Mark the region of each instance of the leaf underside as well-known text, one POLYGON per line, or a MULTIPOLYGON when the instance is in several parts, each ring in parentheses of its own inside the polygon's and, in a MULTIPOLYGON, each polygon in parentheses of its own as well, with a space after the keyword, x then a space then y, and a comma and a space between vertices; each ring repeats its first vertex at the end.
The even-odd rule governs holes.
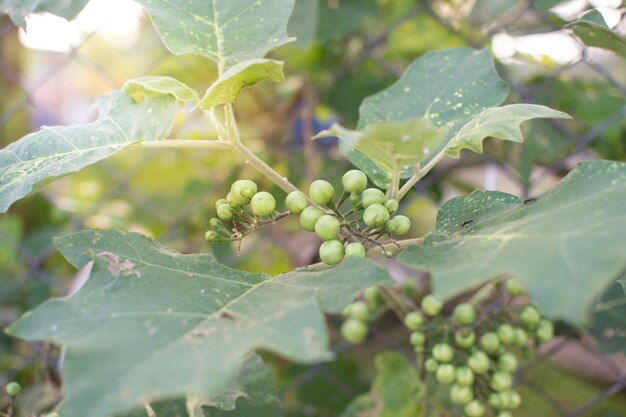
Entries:
POLYGON ((446 203, 439 212, 436 229, 427 236, 423 247, 412 247, 401 254, 399 260, 411 268, 429 271, 433 276, 434 293, 442 297, 447 297, 501 275, 517 276, 524 281, 533 299, 548 316, 565 319, 575 324, 588 322, 591 308, 600 295, 626 268, 626 217, 624 210, 624 196, 626 192, 626 163, 606 161, 582 162, 555 187, 535 200, 525 201, 505 193, 477 191, 466 197, 455 198, 446 203))
POLYGON ((601 13, 596 9, 594 9, 580 18, 580 19, 568 25, 573 31, 576 36, 581 39, 584 44, 588 46, 597 47, 605 49, 614 52, 619 55, 626 58, 626 37, 617 33, 609 28, 604 20, 601 13))
POLYGON ((387 272, 365 259, 348 259, 339 266, 328 270, 294 271, 275 278, 234 270, 219 264, 211 255, 182 255, 161 246, 150 238, 137 234, 112 231, 95 232, 85 231, 59 239, 55 242, 65 257, 77 267, 94 261, 90 278, 84 287, 72 298, 49 300, 10 327, 9 333, 28 340, 50 340, 67 347, 64 371, 66 397, 63 412, 64 417, 103 417, 132 408, 145 399, 153 400, 192 393, 201 398, 216 396, 231 384, 244 358, 256 349, 268 350, 295 361, 309 363, 330 358, 324 318, 321 310, 337 313, 367 286, 392 283, 387 272))

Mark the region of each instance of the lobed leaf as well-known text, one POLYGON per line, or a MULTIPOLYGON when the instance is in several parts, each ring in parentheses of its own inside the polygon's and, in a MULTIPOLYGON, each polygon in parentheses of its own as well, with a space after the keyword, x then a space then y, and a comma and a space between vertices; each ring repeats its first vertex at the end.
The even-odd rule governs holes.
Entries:
POLYGON ((152 95, 151 93, 158 95, 165 94, 169 94, 176 98, 176 100, 183 102, 192 101, 198 101, 199 98, 195 90, 178 80, 168 76, 145 76, 127 80, 122 90, 132 96, 136 94, 147 95, 152 95))
POLYGON ((225 70, 242 61, 264 57, 267 52, 294 39, 287 36, 286 28, 295 0, 211 0, 199 1, 177 0, 138 0, 148 11, 156 28, 166 47, 174 54, 184 54, 189 53, 201 55, 215 61, 219 67, 225 70))
POLYGON ((570 23, 567 27, 571 28, 573 32, 585 45, 589 46, 602 48, 614 52, 626 58, 626 37, 617 33, 609 28, 604 20, 601 13, 597 9, 593 9, 574 22, 570 23))
POLYGON ((99 113, 98 119, 90 124, 66 127, 60 126, 43 127, 38 131, 28 135, 0 150, 0 213, 7 211, 12 203, 30 194, 32 190, 50 179, 71 173, 110 156, 130 145, 142 141, 154 141, 164 139, 170 132, 173 125, 176 108, 176 103, 172 95, 161 95, 137 103, 125 92, 117 91, 100 97, 96 102, 99 113))
POLYGON ((626 194, 626 163, 607 161, 582 162, 566 177, 549 191, 533 200, 526 201, 505 193, 477 191, 468 196, 452 199, 441 208, 435 230, 426 237, 423 247, 413 247, 400 254, 399 260, 409 267, 429 271, 433 276, 433 290, 439 297, 447 297, 501 275, 515 275, 525 283, 533 299, 548 316, 564 319, 576 324, 588 322, 593 304, 616 276, 626 269, 626 219, 623 201, 626 194))
POLYGON ((240 93, 244 88, 263 80, 267 80, 277 82, 284 80, 283 68, 284 62, 266 59, 251 59, 236 64, 230 68, 223 74, 211 85, 198 105, 201 109, 209 109, 223 103, 234 102, 240 93))
POLYGON ((66 395, 63 412, 64 417, 102 417, 129 409, 143 401, 192 394, 201 398, 218 395, 232 385, 243 360, 251 352, 258 349, 268 350, 292 360, 309 363, 330 358, 324 318, 320 310, 337 313, 366 287, 393 282, 386 271, 365 259, 348 259, 337 267, 325 270, 298 270, 275 277, 234 270, 220 264, 211 255, 182 255, 161 246, 153 240, 143 235, 113 231, 85 231, 56 240, 56 244, 67 259, 78 267, 94 261, 90 279, 78 293, 70 298, 49 300, 8 328, 9 333, 28 340, 50 340, 66 346, 64 373, 66 395))

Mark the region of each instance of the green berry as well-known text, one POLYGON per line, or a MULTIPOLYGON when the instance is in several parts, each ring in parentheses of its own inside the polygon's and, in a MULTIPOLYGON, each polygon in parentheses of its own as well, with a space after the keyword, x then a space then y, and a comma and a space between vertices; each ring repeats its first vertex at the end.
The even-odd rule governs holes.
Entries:
POLYGON ((347 318, 351 317, 353 304, 349 304, 342 310, 341 315, 346 318, 347 318))
POLYGON ((234 214, 233 212, 233 208, 228 204, 221 204, 217 209, 217 215, 220 219, 224 221, 228 221, 232 220, 234 214))
POLYGON ((426 337, 424 333, 417 331, 415 331, 411 333, 410 338, 410 343, 414 346, 420 346, 424 345, 426 341, 426 337))
POLYGON ((501 355, 498 359, 498 368, 504 371, 509 372, 513 372, 517 369, 518 365, 518 361, 516 357, 513 353, 508 352, 501 355))
POLYGON ((319 218, 323 216, 324 212, 320 208, 312 206, 308 206, 300 214, 300 224, 304 230, 311 231, 311 232, 315 231, 315 225, 319 218))
POLYGON ((476 336, 474 332, 469 329, 461 329, 455 333, 455 341, 456 345, 464 349, 468 349, 474 346, 476 341, 476 336))
POLYGON ((507 411, 501 411, 494 417, 513 417, 513 414, 511 412, 507 411))
POLYGON ((506 394, 508 397, 508 408, 513 409, 514 409, 518 408, 521 404, 522 400, 520 395, 517 391, 513 390, 508 390, 500 394, 506 394))
POLYGON ((469 367, 465 366, 460 367, 456 368, 456 380, 457 384, 467 386, 471 386, 474 381, 474 373, 469 367))
POLYGON ((476 319, 476 310, 472 304, 466 303, 461 303, 455 307, 453 314, 453 318, 456 323, 460 325, 468 325, 473 323, 476 319))
POLYGON ((505 288, 509 294, 513 296, 517 296, 522 294, 526 291, 523 284, 519 279, 515 278, 509 278, 505 283, 505 288))
POLYGON ((477 400, 474 400, 465 405, 464 410, 465 414, 469 417, 481 417, 485 412, 485 407, 481 401, 477 400))
POLYGON ((350 318, 342 323, 340 331, 343 337, 349 342, 353 344, 359 344, 363 342, 367 336, 368 328, 366 324, 359 320, 350 318))
POLYGON ((467 361, 468 366, 474 373, 479 374, 484 374, 489 368, 490 364, 490 360, 488 356, 484 352, 480 351, 476 351, 470 355, 467 361))
POLYGON ((418 346, 414 346, 414 349, 415 353, 419 354, 423 354, 425 351, 425 346, 421 345, 416 345, 418 346))
POLYGON ((411 298, 414 297, 417 290, 417 282, 413 279, 408 278, 403 281, 402 280, 401 286, 402 290, 406 296, 411 298))
POLYGON ((546 320, 541 320, 538 324, 536 331, 537 340, 540 342, 546 342, 552 339, 554 332, 554 326, 550 321, 546 320))
POLYGON ((497 393, 493 392, 489 394, 488 399, 489 406, 495 409, 499 409, 502 408, 502 404, 501 400, 500 393, 497 393))
POLYGON ((520 319, 523 324, 530 328, 534 328, 538 324, 541 319, 541 316, 538 310, 531 306, 525 306, 520 315, 520 319))
POLYGON ((338 234, 340 230, 340 225, 339 221, 335 216, 331 215, 322 215, 315 224, 315 233, 323 240, 330 240, 335 238, 338 234))
POLYGON ((236 180, 231 186, 231 193, 237 194, 245 199, 249 201, 257 192, 257 184, 250 180, 236 180))
POLYGON ((386 196, 381 190, 373 188, 368 189, 364 190, 361 196, 361 201, 364 208, 366 208, 374 204, 383 204, 386 200, 386 196))
POLYGON ((453 359, 454 355, 454 351, 450 345, 446 343, 438 343, 433 347, 432 352, 432 357, 439 362, 445 363, 449 362, 453 359))
POLYGON ((516 328, 515 331, 515 339, 514 344, 519 347, 525 347, 528 343, 529 339, 528 335, 524 329, 520 328, 516 328))
POLYGON ((473 393, 472 389, 468 386, 463 385, 453 384, 450 389, 450 398, 453 403, 458 404, 466 404, 473 400, 473 393))
POLYGON ((397 226, 395 232, 396 235, 402 235, 406 234, 409 230, 411 226, 411 222, 408 217, 407 217, 403 215, 398 215, 393 218, 393 219, 397 224, 397 226))
POLYGON ((411 312, 410 312, 405 316, 404 321, 405 326, 410 330, 419 330, 420 328, 424 322, 424 318, 420 312, 415 311, 411 312))
POLYGON ((222 199, 218 199, 215 203, 215 207, 217 211, 217 208, 223 204, 228 204, 228 201, 224 198, 220 198, 222 199))
POLYGON ((342 261, 344 257, 344 247, 342 243, 336 240, 329 240, 322 243, 319 250, 319 254, 320 258, 325 264, 330 265, 335 265, 342 261))
POLYGON ((490 382, 490 386, 493 390, 498 392, 502 391, 507 390, 512 386, 513 379, 510 373, 502 371, 496 371, 492 376, 490 382))
POLYGON ((444 304, 433 295, 429 294, 422 299, 421 303, 421 307, 424 312, 425 313, 430 316, 435 316, 439 314, 444 304))
POLYGON ((54 413, 50 413, 45 416, 46 417, 60 417, 60 414, 56 412, 52 412, 54 413))
POLYGON ((17 382, 11 381, 5 386, 5 390, 7 394, 11 397, 15 397, 19 395, 21 391, 21 386, 17 382))
POLYGON ((227 203, 233 208, 237 208, 244 205, 248 204, 250 200, 232 192, 229 192, 226 197, 227 203))
POLYGON ((214 242, 221 241, 222 238, 221 237, 217 232, 213 230, 210 230, 205 233, 205 240, 209 242, 214 242))
POLYGON ((366 189, 368 180, 366 174, 359 170, 350 170, 343 175, 342 180, 342 184, 345 191, 352 193, 352 192, 360 194, 366 189))
POLYGON ((399 208, 399 204, 397 200, 395 199, 389 199, 385 201, 383 205, 388 211, 391 214, 395 213, 398 209, 399 208))
POLYGON ((439 366, 438 362, 434 359, 433 358, 429 358, 424 362, 424 366, 427 372, 436 372, 439 366))
POLYGON ((352 256, 357 257, 365 257, 366 253, 365 247, 361 243, 357 242, 353 242, 353 243, 348 244, 345 249, 345 256, 348 257, 352 256))
POLYGON ((285 200, 285 204, 287 208, 291 213, 298 214, 302 212, 308 205, 307 197, 303 192, 299 191, 293 191, 287 195, 285 200))
POLYGON ((326 205, 331 202, 334 195, 334 189, 332 185, 328 182, 323 180, 316 180, 310 185, 309 192, 309 197, 317 204, 322 205, 326 205))
POLYGON ((436 378, 438 382, 443 383, 449 383, 454 381, 455 377, 455 369, 453 365, 449 364, 442 364, 438 366, 436 373, 436 378))
MULTIPOLYGON (((366 303, 372 306, 377 306, 381 305, 384 301, 379 289, 375 286, 372 286, 365 289, 363 293, 363 297, 366 303)), ((347 253, 347 248, 346 251, 347 253)))
POLYGON ((384 230, 388 233, 394 233, 397 228, 398 224, 397 223, 394 219, 389 219, 384 225, 384 230))
POLYGON ((507 323, 501 325, 497 328, 496 332, 501 343, 505 345, 511 345, 515 340, 515 330, 513 326, 507 323))
POLYGON ((389 249, 387 249, 384 251, 384 255, 388 258, 392 258, 394 253, 393 250, 389 249))
POLYGON ((373 228, 377 228, 383 226, 389 219, 389 213, 385 207, 379 204, 370 204, 365 210, 363 214, 363 220, 368 227, 373 228))
POLYGON ((500 341, 496 333, 492 332, 487 332, 482 335, 480 339, 480 348, 487 352, 492 353, 496 352, 500 346, 500 341))
POLYGON ((349 312, 349 317, 362 321, 366 321, 370 318, 370 314, 369 309, 365 303, 361 301, 357 301, 352 303, 349 312))
POLYGON ((261 217, 268 216, 275 210, 276 206, 276 202, 272 194, 268 192, 262 191, 253 195, 253 196, 250 202, 250 206, 252 210, 256 215, 261 217))

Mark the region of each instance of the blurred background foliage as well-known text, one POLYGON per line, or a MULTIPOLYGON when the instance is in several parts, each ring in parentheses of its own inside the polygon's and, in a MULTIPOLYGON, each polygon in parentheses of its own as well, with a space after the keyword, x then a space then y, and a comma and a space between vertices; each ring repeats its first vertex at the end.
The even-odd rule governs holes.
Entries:
MULTIPOLYGON (((609 25, 619 32, 626 29, 622 1, 495 0, 297 0, 289 31, 299 40, 272 53, 274 58, 286 60, 286 82, 279 84, 263 83, 245 91, 236 106, 242 137, 248 146, 283 175, 305 188, 316 177, 337 183, 349 165, 338 152, 334 139, 311 141, 307 138, 336 121, 355 126, 361 99, 391 84, 409 63, 427 51, 459 46, 488 47, 493 51, 501 77, 512 86, 508 102, 540 103, 571 114, 575 121, 535 121, 524 126, 527 142, 522 145, 492 141, 482 156, 465 153, 460 160, 446 160, 417 185, 401 206, 413 223, 413 236, 423 235, 433 227, 438 206, 449 198, 478 188, 496 189, 528 197, 543 192, 569 171, 578 160, 600 158, 626 161, 626 61, 610 52, 584 46, 564 26, 592 7, 599 7, 609 25)), ((239 252, 229 244, 206 245, 202 237, 214 212, 213 201, 224 196, 233 180, 247 177, 278 197, 284 194, 233 154, 194 150, 130 150, 48 185, 41 192, 15 204, 7 214, 0 216, 0 325, 4 327, 46 298, 68 294, 84 279, 55 252, 51 238, 84 228, 114 228, 145 233, 182 252, 212 252, 224 263, 242 269, 276 274, 317 260, 317 237, 300 231, 293 217, 246 239, 239 252)), ((6 17, 0 20, 0 143, 2 147, 43 125, 85 123, 96 116, 88 109, 96 96, 122 86, 126 79, 144 75, 171 75, 203 92, 217 76, 213 64, 197 56, 172 56, 164 48, 143 10, 129 0, 93 0, 73 23, 51 16, 31 16, 27 33, 19 32, 6 17)), ((598 357, 593 339, 574 332, 576 339, 559 339, 545 352, 552 360, 539 360, 519 375, 526 402, 518 416, 573 416, 606 417, 626 416, 624 348, 621 355, 598 357), (577 408, 596 400, 588 409, 577 408)), ((336 338, 337 361, 312 367, 297 366, 272 357, 282 400, 290 416, 338 416, 355 396, 368 390, 375 373, 372 357, 388 347, 407 352, 393 320, 380 322, 375 339, 365 348, 349 349, 336 338)), ((59 351, 50 345, 22 343, 0 334, 0 384, 15 378, 28 388, 20 401, 23 416, 38 415, 59 400, 59 351)), ((213 138, 215 134, 200 113, 181 108, 172 138, 213 138)), ((409 273, 393 263, 389 269, 401 280, 409 273)))

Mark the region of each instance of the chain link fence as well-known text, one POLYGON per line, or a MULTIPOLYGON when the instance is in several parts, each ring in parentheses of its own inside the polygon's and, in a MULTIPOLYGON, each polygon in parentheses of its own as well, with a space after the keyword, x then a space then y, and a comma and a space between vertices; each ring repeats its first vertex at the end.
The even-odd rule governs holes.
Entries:
MULTIPOLYGON (((201 227, 208 199, 201 190, 210 180, 189 186, 168 205, 158 191, 145 192, 132 184, 144 181, 144 171, 157 157, 160 164, 178 165, 166 156, 151 153, 131 156, 131 162, 115 160, 102 162, 87 172, 105 178, 104 185, 90 182, 53 184, 37 196, 17 205, 0 225, 0 244, 11 248, 11 239, 15 239, 15 254, 7 254, 0 278, 0 321, 4 327, 17 318, 23 309, 31 308, 50 294, 65 295, 74 283, 68 281, 69 270, 61 268, 50 236, 91 227, 117 227, 159 230, 158 239, 183 251, 206 250, 200 239, 182 240, 195 228, 201 227), (19 230, 38 224, 38 210, 43 207, 55 226, 24 237, 19 230), (63 186, 85 195, 83 201, 73 201, 63 186), (17 217, 21 226, 14 226, 8 219, 17 217), (42 296, 39 287, 47 288, 42 296)), ((541 75, 526 75, 511 59, 500 59, 498 73, 511 87, 510 101, 541 104, 572 112, 576 122, 550 121, 537 122, 542 128, 530 131, 528 137, 545 137, 551 143, 533 149, 526 155, 530 169, 509 157, 517 148, 495 143, 485 155, 467 157, 440 166, 416 186, 417 195, 426 194, 431 187, 456 172, 479 166, 484 186, 492 186, 502 179, 521 194, 528 197, 540 192, 572 168, 578 160, 602 157, 624 157, 626 153, 614 154, 615 149, 626 148, 626 80, 623 61, 578 43, 579 57, 567 63, 539 65, 541 75), (564 108, 570 103, 552 95, 571 84, 584 88, 584 83, 576 80, 587 80, 612 99, 609 111, 590 117, 577 118, 586 108, 575 100, 571 108, 564 108), (555 148, 559 151, 547 158, 543 154, 555 148)), ((97 50, 101 47, 97 29, 85 34, 81 42, 62 53, 29 51, 19 44, 17 31, 7 18, 0 22, 0 143, 4 146, 44 124, 64 124, 89 120, 86 104, 96 95, 121 86, 125 79, 175 68, 180 72, 180 57, 173 57, 166 52, 148 22, 143 23, 138 42, 127 48, 124 57, 135 62, 128 67, 97 50)), ((538 356, 517 372, 516 385, 531 399, 534 415, 570 417, 587 416, 610 417, 626 416, 626 362, 622 355, 605 356, 589 337, 571 338, 563 336, 552 343, 538 356), (592 386, 583 395, 554 387, 564 378, 579 379, 592 386), (561 379, 545 377, 557 372, 555 365, 570 368, 561 379)), ((415 19, 425 19, 466 45, 478 48, 492 46, 503 33, 515 36, 562 31, 563 26, 540 2, 518 1, 488 23, 467 19, 461 22, 456 17, 464 2, 418 3, 373 37, 361 36, 362 48, 338 70, 337 79, 358 70, 359 64, 373 61, 386 76, 397 77, 402 71, 401 63, 386 56, 384 45, 397 29, 414 24, 415 19)), ((345 403, 368 388, 346 378, 331 362, 306 368, 295 366, 289 382, 281 387, 281 395, 293 415, 320 416, 333 415, 312 402, 308 403, 299 393, 313 382, 330 396, 325 401, 345 403), (299 397, 296 405, 288 398, 299 397)), ((50 379, 57 388, 59 376, 46 372, 57 365, 47 345, 25 344, 7 339, 2 341, 9 349, 3 353, 1 382, 8 381, 29 369, 35 369, 31 379, 38 381, 50 379)), ((299 96, 301 113, 288 112, 288 117, 313 117, 309 109, 319 105, 320 97, 304 93, 299 96)), ((400 349, 387 335, 394 330, 378 326, 373 339, 386 347, 400 349)), ((340 357, 348 351, 348 346, 342 342, 334 347, 340 357)), ((209 172, 202 163, 194 161, 193 172, 209 172)), ((623 8, 617 29, 626 27, 623 8)))

